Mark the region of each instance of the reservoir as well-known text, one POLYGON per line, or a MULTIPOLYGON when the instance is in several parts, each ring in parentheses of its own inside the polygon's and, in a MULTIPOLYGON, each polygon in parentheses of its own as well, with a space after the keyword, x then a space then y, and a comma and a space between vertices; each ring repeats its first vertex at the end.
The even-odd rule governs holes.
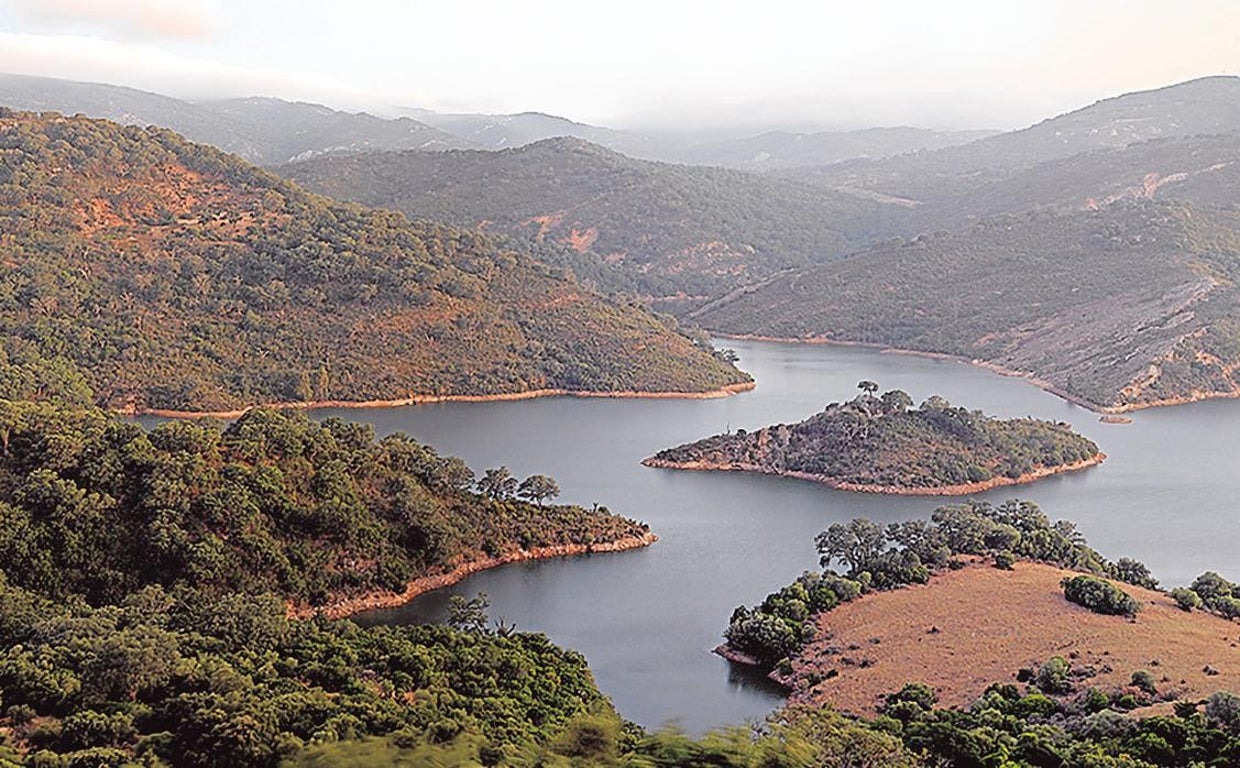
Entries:
POLYGON ((1110 558, 1130 555, 1147 563, 1166 587, 1186 584, 1203 571, 1216 570, 1233 580, 1240 578, 1240 402, 1223 400, 1135 412, 1132 424, 1101 424, 1098 415, 1015 379, 960 363, 847 347, 721 341, 740 355, 740 365, 758 381, 755 391, 716 400, 643 400, 556 398, 479 404, 453 403, 373 410, 320 410, 313 414, 370 422, 380 435, 401 431, 467 461, 476 472, 506 464, 519 478, 536 472, 553 476, 563 490, 560 502, 607 505, 614 512, 649 523, 662 540, 643 550, 513 565, 475 575, 454 587, 425 595, 403 607, 359 616, 365 624, 441 621, 450 594, 488 594, 491 617, 547 634, 556 643, 582 652, 622 716, 652 728, 672 721, 691 732, 763 718, 782 703, 781 691, 763 678, 745 674, 711 653, 736 605, 753 603, 818 563, 812 538, 830 524, 861 516, 883 523, 927 516, 947 498, 883 496, 836 491, 810 482, 739 473, 689 472, 645 468, 638 462, 660 449, 724 431, 800 421, 833 401, 854 397, 863 378, 909 392, 917 403, 934 394, 993 415, 1065 421, 1097 442, 1110 458, 1099 467, 1022 486, 1000 488, 980 496, 995 502, 1014 497, 1036 501, 1052 519, 1072 519, 1094 547, 1110 558))

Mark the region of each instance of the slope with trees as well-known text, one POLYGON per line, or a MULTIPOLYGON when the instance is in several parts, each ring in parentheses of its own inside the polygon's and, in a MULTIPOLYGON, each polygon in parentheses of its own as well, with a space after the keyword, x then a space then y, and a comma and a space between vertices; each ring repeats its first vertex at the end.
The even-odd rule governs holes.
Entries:
POLYGON ((147 433, 138 426, 95 409, 26 402, 0 401, 0 567, 11 584, 57 599, 79 594, 94 604, 114 602, 144 587, 185 585, 211 593, 270 593, 299 606, 321 606, 372 593, 402 594, 407 582, 512 553, 541 550, 587 551, 627 541, 637 546, 651 541, 648 528, 606 512, 545 503, 559 493, 553 478, 535 474, 512 493, 474 493, 475 474, 459 459, 443 456, 401 434, 375 441, 371 428, 332 419, 317 424, 298 412, 253 409, 224 429, 210 423, 168 422, 147 433))
POLYGON ((876 203, 798 183, 725 169, 682 166, 635 160, 577 139, 552 139, 503 152, 385 153, 321 158, 278 168, 279 172, 322 194, 496 232, 503 232, 565 247, 613 269, 603 272, 602 287, 661 297, 715 295, 786 268, 836 257, 866 240, 866 218, 876 203))
POLYGON ((915 409, 908 394, 896 389, 877 396, 877 383, 863 381, 863 393, 852 401, 831 404, 823 411, 799 423, 719 435, 660 452, 642 462, 648 466, 677 469, 737 470, 809 479, 847 490, 902 494, 964 494, 1087 467, 1104 459, 1095 443, 1073 432, 1067 425, 1031 419, 995 419, 933 397, 915 409))
POLYGON ((38 396, 43 381, 19 373, 37 365, 76 369, 103 405, 120 408, 214 411, 272 402, 397 400, 420 395, 507 395, 540 390, 703 393, 747 381, 747 377, 637 304, 602 299, 565 275, 475 233, 324 200, 219 151, 189 143, 165 130, 124 127, 102 121, 10 114, 0 119, 1 258, 7 267, 0 281, 0 329, 5 335, 3 366, 18 369, 6 378, 35 389, 9 389, 8 397, 38 396))
POLYGON ((1240 215, 1234 210, 1201 208, 1169 203, 1131 202, 1067 214, 1034 213, 988 219, 963 232, 891 241, 835 263, 772 278, 764 284, 705 307, 692 318, 713 331, 784 338, 850 341, 957 356, 1028 376, 1049 389, 1095 409, 1113 411, 1237 394, 1240 385, 1235 376, 1240 359, 1240 308, 1234 284, 1240 266, 1240 215))

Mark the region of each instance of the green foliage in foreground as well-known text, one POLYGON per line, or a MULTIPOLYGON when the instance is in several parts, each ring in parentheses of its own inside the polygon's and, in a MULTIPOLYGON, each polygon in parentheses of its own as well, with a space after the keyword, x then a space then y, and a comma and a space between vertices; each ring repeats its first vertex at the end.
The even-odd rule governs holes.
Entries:
POLYGON ((50 601, 20 588, 0 585, 0 692, 15 740, 33 755, 52 753, 84 759, 89 750, 111 750, 118 760, 68 765, 116 765, 132 756, 145 764, 159 759, 178 766, 269 766, 309 745, 387 735, 411 744, 444 744, 471 733, 479 746, 498 750, 547 741, 559 735, 571 718, 591 708, 609 711, 580 654, 555 647, 542 635, 455 631, 445 627, 420 626, 360 628, 350 622, 290 621, 275 597, 212 597, 188 588, 149 587, 116 604, 94 609, 79 600, 50 601))
POLYGON ((464 463, 398 434, 376 441, 371 428, 330 418, 319 424, 294 411, 253 410, 226 428, 210 423, 168 422, 151 431, 96 410, 63 408, 46 404, 0 401, 0 571, 15 585, 58 598, 80 593, 95 605, 117 601, 147 585, 187 585, 214 592, 270 593, 305 604, 318 605, 337 597, 385 590, 402 591, 409 580, 457 562, 538 546, 597 543, 646 533, 645 527, 601 510, 535 505, 510 499, 492 499, 470 490, 474 475, 464 463))
POLYGON ((1028 418, 1000 420, 951 404, 937 395, 914 409, 909 394, 897 389, 876 396, 877 384, 867 381, 860 383, 865 391, 852 401, 835 404, 799 423, 719 435, 661 451, 652 458, 674 464, 702 462, 708 466, 724 465, 768 472, 804 474, 837 483, 905 489, 931 488, 985 482, 997 478, 1015 479, 1036 470, 1052 469, 1090 459, 1100 453, 1096 444, 1062 424, 1028 418))
POLYGON ((1137 719, 1124 714, 1124 710, 1151 701, 1141 690, 1108 693, 1092 688, 1066 699, 1053 699, 1034 689, 1022 691, 1013 684, 996 684, 966 710, 934 708, 934 692, 924 685, 911 685, 888 697, 875 727, 897 735, 906 747, 929 765, 949 765, 961 768, 1021 768, 1025 767, 1122 768, 1213 766, 1233 766, 1240 760, 1240 728, 1230 714, 1236 697, 1224 692, 1216 693, 1204 703, 1179 703, 1174 714, 1137 719))

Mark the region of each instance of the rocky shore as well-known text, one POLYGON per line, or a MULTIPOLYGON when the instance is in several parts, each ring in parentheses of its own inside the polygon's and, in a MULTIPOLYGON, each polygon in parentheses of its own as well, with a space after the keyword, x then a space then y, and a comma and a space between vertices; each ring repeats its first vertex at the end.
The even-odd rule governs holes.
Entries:
POLYGON ((317 614, 336 619, 375 609, 398 607, 429 591, 453 585, 478 572, 517 562, 630 550, 648 546, 659 540, 656 535, 648 532, 641 536, 629 536, 612 541, 589 544, 568 544, 517 550, 498 556, 468 560, 447 571, 417 578, 409 582, 402 592, 374 592, 358 595, 336 595, 326 606, 312 606, 304 604, 289 604, 288 611, 289 618, 307 618, 317 614))

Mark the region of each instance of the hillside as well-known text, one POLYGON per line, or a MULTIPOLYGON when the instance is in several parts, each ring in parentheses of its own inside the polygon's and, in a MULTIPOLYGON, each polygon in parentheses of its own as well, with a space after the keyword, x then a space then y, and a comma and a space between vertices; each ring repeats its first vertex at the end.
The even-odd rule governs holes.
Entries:
POLYGON ((267 98, 238 99, 196 103, 126 87, 24 75, 0 74, 0 106, 27 111, 53 111, 68 115, 79 114, 142 127, 153 125, 173 130, 191 140, 206 143, 257 164, 273 164, 325 153, 374 149, 415 149, 432 150, 473 146, 455 137, 409 118, 385 119, 362 113, 349 113, 318 105, 267 98))
POLYGON ((1125 689, 1136 670, 1154 673, 1161 689, 1186 699, 1202 699, 1219 690, 1240 690, 1240 651, 1235 647, 1236 624, 1205 612, 1184 613, 1166 593, 1131 585, 1121 587, 1142 605, 1135 621, 1095 613, 1065 600, 1060 582, 1078 573, 1041 562, 1017 562, 1011 570, 998 569, 981 560, 932 576, 927 584, 869 595, 821 615, 815 623, 814 637, 792 660, 790 703, 820 706, 828 703, 844 712, 871 713, 881 707, 884 696, 914 679, 933 688, 941 705, 967 708, 994 683, 1016 683, 1019 669, 1034 669, 1055 656, 1071 658, 1074 686, 1113 690, 1125 689), (1205 673, 1207 667, 1219 670, 1217 676, 1205 673))
POLYGON ((542 635, 490 632, 485 614, 449 627, 390 627, 362 630, 348 622, 289 621, 287 603, 325 606, 354 593, 399 593, 411 579, 503 553, 557 546, 584 550, 625 541, 649 543, 645 527, 604 512, 528 503, 504 494, 477 494, 469 468, 400 434, 376 442, 370 428, 335 420, 313 423, 303 415, 254 410, 227 427, 169 421, 150 432, 102 411, 0 401, 0 643, 0 678, 7 706, 1 759, 15 746, 28 753, 77 755, 73 764, 132 765, 158 755, 165 766, 269 766, 312 743, 403 731, 407 743, 444 743, 465 730, 493 748, 547 742, 584 711, 611 712, 579 654, 554 647, 542 635))
POLYGON ((639 547, 651 541, 645 526, 601 511, 516 500, 516 488, 487 495, 475 492, 475 476, 459 458, 445 457, 401 434, 376 441, 371 428, 331 419, 319 424, 298 413, 253 409, 228 426, 172 421, 146 434, 139 426, 95 409, 0 400, 0 516, 0 569, 9 584, 60 599, 80 594, 93 604, 116 602, 151 585, 183 585, 210 593, 270 593, 294 605, 324 607, 361 595, 400 595, 411 581, 511 553, 557 547, 587 549, 624 541, 639 547))
POLYGON ((966 232, 892 241, 835 263, 776 277, 757 287, 704 307, 694 319, 714 331, 798 339, 850 341, 957 356, 1032 377, 1042 386, 1098 410, 1120 410, 1236 394, 1240 389, 1234 374, 1240 359, 1240 308, 1234 282, 1240 269, 1240 213, 1169 204, 1131 203, 1113 205, 1101 211, 997 217, 975 225, 966 232))
POLYGON ((279 172, 317 192, 369 205, 562 245, 611 267, 618 275, 603 285, 655 297, 710 296, 790 267, 828 259, 850 250, 863 233, 853 229, 877 204, 805 185, 724 169, 691 167, 639 161, 575 139, 554 139, 503 152, 379 153, 345 157, 327 157, 279 168, 279 172))
POLYGON ((638 306, 609 302, 522 255, 503 250, 484 235, 328 201, 213 149, 189 143, 168 131, 120 126, 102 121, 9 114, 0 119, 0 226, 5 234, 0 256, 6 266, 0 299, 5 395, 21 399, 86 382, 98 402, 116 408, 212 411, 273 402, 398 400, 415 396, 485 396, 546 390, 702 393, 748 379, 638 306), (55 369, 56 377, 28 372, 55 369))
POLYGON ((1095 443, 1071 431, 1067 425, 1029 419, 998 420, 933 397, 917 409, 907 394, 895 389, 877 397, 868 390, 850 402, 832 404, 800 423, 718 435, 660 452, 642 462, 649 467, 748 471, 814 480, 846 490, 904 494, 964 494, 1090 466, 1104 459, 1095 443))

